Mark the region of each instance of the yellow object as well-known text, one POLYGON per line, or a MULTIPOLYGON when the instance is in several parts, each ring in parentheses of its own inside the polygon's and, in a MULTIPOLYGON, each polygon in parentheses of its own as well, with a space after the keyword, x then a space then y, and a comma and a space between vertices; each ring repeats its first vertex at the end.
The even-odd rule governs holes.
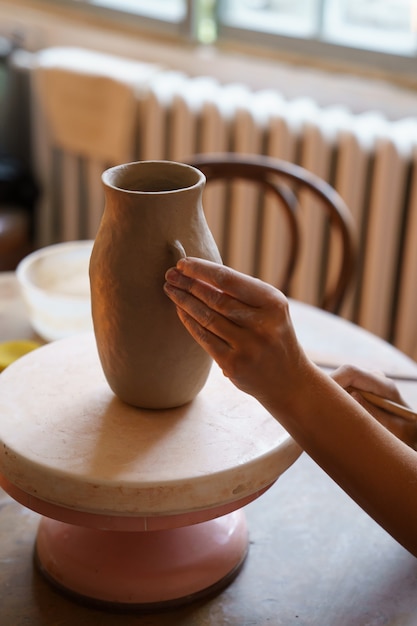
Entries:
POLYGON ((16 340, 0 343, 0 372, 4 370, 9 365, 16 360, 27 353, 41 346, 41 343, 31 340, 16 340))

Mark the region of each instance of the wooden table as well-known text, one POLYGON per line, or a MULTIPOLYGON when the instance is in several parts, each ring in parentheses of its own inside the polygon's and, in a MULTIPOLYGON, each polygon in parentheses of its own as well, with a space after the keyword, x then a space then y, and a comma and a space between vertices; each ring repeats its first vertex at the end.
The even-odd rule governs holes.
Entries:
MULTIPOLYGON (((218 596, 171 612, 148 615, 110 613, 76 604, 52 588, 33 566, 32 557, 39 516, 18 504, 4 493, 0 491, 0 625, 5 626, 65 626, 82 625, 177 626, 264 626, 349 626, 395 624, 414 626, 417 622, 417 561, 381 529, 307 456, 303 454, 267 493, 246 507, 251 543, 249 555, 242 571, 233 583, 218 596)), ((302 304, 292 301, 291 306, 299 338, 314 359, 330 365, 349 361, 397 375, 417 376, 417 365, 386 343, 340 319, 302 304)), ((12 274, 0 274, 0 341, 33 336, 12 274)), ((398 382, 405 399, 417 407, 417 382, 398 382)))

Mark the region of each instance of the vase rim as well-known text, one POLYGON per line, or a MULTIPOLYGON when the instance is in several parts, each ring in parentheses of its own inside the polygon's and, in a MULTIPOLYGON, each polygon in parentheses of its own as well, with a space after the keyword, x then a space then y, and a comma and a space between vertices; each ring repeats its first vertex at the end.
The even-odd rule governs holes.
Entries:
POLYGON ((205 174, 195 167, 179 161, 161 160, 148 160, 136 161, 120 164, 106 169, 102 174, 102 181, 105 187, 129 193, 140 195, 156 195, 178 193, 195 188, 203 187, 206 181, 205 174))

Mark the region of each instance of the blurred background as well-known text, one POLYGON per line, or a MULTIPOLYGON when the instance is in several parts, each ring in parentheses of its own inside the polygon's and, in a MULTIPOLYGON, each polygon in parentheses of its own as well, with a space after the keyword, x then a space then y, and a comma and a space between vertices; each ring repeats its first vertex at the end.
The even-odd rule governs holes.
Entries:
MULTIPOLYGON (((0 270, 12 270, 27 251, 62 241, 95 238, 104 203, 100 177, 106 167, 128 160, 153 159, 187 160, 199 152, 233 152, 263 154, 297 163, 324 178, 339 192, 351 210, 357 226, 358 262, 355 280, 341 314, 391 342, 410 355, 417 356, 417 330, 414 320, 417 277, 417 36, 411 25, 412 0, 151 0, 0 0, 0 270)), ((241 196, 211 194, 205 200, 206 215, 217 241, 238 269, 270 278, 259 257, 261 233, 270 230, 266 211, 258 222, 241 196), (232 247, 229 234, 246 232, 232 247)), ((326 224, 317 220, 305 205, 305 253, 290 296, 315 304, 320 289, 323 264, 331 262, 336 251, 329 249, 326 224)))

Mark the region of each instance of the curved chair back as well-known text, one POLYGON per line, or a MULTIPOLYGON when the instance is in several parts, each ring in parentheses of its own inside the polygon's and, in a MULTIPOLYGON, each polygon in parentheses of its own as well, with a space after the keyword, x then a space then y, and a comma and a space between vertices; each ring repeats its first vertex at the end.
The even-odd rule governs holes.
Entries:
POLYGON ((318 306, 335 314, 339 311, 354 272, 356 252, 353 218, 348 208, 338 193, 327 182, 298 165, 270 157, 257 155, 242 155, 231 153, 205 154, 196 155, 188 162, 199 169, 205 174, 208 186, 212 181, 219 180, 231 181, 235 179, 253 182, 266 192, 271 192, 277 201, 275 205, 283 211, 287 222, 289 243, 282 277, 276 287, 288 294, 302 247, 300 223, 302 215, 302 206, 300 206, 300 192, 308 191, 324 209, 331 231, 337 231, 340 237, 341 245, 340 265, 330 285, 326 285, 318 306))

